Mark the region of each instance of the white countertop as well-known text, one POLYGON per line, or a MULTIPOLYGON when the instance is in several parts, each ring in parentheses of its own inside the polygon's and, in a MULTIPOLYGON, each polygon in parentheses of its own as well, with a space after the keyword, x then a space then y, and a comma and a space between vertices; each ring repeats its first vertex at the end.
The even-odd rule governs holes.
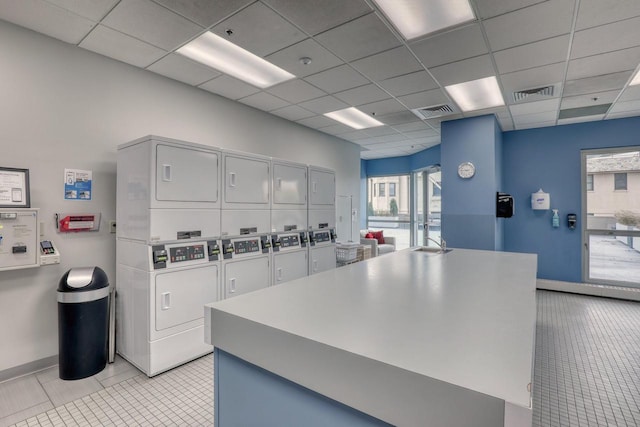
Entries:
MULTIPOLYGON (((337 376, 353 370, 353 358, 367 361, 371 373, 388 379, 400 372, 408 378, 437 380, 490 396, 521 407, 530 408, 529 384, 532 380, 536 309, 535 301, 536 255, 457 249, 445 254, 430 254, 407 249, 206 306, 207 341, 226 351, 335 399, 356 407, 368 399, 361 396, 352 401, 350 396, 367 390, 349 390, 350 382, 360 381, 358 376, 339 386, 340 378, 326 379, 334 371, 337 376)), ((397 422, 391 414, 385 419, 397 422)), ((357 408, 367 413, 368 406, 357 408)), ((404 388, 408 381, 397 385, 404 388)))

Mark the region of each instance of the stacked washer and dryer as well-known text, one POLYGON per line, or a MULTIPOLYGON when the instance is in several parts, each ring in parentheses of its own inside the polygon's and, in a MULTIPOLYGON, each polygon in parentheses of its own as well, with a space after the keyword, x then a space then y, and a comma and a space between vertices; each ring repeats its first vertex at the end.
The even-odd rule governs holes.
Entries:
POLYGON ((148 375, 152 376, 211 352, 213 348, 204 343, 204 305, 336 267, 335 228, 335 173, 330 170, 272 158, 153 136, 147 136, 118 147, 117 194, 116 345, 118 353, 148 375))
POLYGON ((212 347, 203 342, 204 324, 203 304, 220 299, 219 284, 221 278, 220 243, 220 149, 163 138, 148 136, 118 147, 117 172, 117 188, 116 345, 118 353, 150 377, 212 351, 212 347))

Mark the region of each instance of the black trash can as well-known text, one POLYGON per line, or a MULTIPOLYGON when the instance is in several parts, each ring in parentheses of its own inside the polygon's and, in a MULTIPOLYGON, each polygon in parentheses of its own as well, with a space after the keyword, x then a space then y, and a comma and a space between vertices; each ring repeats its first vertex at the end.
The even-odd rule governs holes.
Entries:
POLYGON ((93 375, 103 370, 106 365, 108 353, 109 305, 109 284, 108 279, 104 271, 97 267, 73 268, 65 273, 61 279, 57 290, 58 312, 59 370, 60 378, 66 380, 82 379, 93 375))

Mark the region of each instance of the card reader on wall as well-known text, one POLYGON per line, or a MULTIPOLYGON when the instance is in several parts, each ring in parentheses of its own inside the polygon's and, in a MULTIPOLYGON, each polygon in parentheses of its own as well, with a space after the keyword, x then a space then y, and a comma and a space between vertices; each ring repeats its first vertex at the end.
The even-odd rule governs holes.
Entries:
POLYGON ((47 240, 42 240, 44 241, 40 241, 40 265, 45 265, 60 264, 60 254, 56 247, 54 246, 52 242, 47 240))
POLYGON ((509 218, 513 216, 514 210, 514 203, 513 198, 510 194, 497 192, 496 209, 496 217, 503 218, 509 218))

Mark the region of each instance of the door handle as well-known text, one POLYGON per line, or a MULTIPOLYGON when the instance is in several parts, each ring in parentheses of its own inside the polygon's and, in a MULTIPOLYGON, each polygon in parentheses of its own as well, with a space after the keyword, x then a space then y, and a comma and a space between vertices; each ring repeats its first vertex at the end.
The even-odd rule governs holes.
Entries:
POLYGON ((171 308, 171 301, 170 292, 165 292, 161 294, 161 309, 163 310, 167 310, 171 308))
POLYGON ((236 187, 236 173, 232 172, 230 172, 229 175, 230 179, 229 184, 230 187, 236 187))
POLYGON ((229 281, 230 289, 230 293, 235 293, 236 289, 236 280, 235 278, 231 278, 229 281))
POLYGON ((171 173, 171 165, 169 164, 163 164, 162 167, 163 172, 162 173, 162 180, 166 182, 170 182, 172 180, 171 173))
POLYGON ((316 272, 317 270, 318 262, 317 260, 313 260, 313 271, 316 272))
POLYGON ((277 185, 277 189, 281 189, 282 187, 282 178, 278 177, 276 180, 277 185))
POLYGON ((277 271, 277 280, 280 281, 282 280, 282 268, 278 268, 277 271))
POLYGON ((312 192, 315 193, 317 192, 317 182, 312 182, 312 192))

